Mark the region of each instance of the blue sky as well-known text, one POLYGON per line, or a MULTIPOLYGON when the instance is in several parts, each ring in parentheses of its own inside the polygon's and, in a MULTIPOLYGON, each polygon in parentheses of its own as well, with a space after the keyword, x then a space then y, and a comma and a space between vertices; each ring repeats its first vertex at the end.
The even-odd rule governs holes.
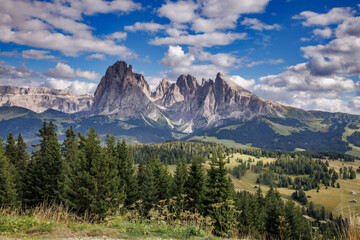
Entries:
POLYGON ((345 112, 359 114, 360 110, 359 82, 360 68, 360 1, 340 0, 226 0, 148 1, 126 0, 54 0, 50 1, 8 0, 0 0, 0 85, 10 85, 22 87, 48 87, 73 90, 76 94, 92 94, 108 66, 113 64, 116 60, 123 60, 133 65, 134 71, 143 73, 150 86, 154 89, 162 78, 175 82, 180 74, 193 74, 200 82, 203 77, 214 79, 217 72, 222 72, 245 88, 249 89, 263 98, 275 100, 283 104, 308 109, 345 112))

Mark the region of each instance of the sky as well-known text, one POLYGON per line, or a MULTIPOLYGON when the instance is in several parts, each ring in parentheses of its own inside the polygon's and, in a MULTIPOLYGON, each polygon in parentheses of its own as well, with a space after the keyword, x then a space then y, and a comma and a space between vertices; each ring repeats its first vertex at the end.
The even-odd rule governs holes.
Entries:
POLYGON ((49 0, 45 1, 33 0, 0 0, 0 85, 8 85, 21 87, 47 87, 73 90, 77 95, 86 94, 93 94, 108 66, 119 60, 125 60, 128 64, 132 64, 134 72, 142 73, 153 90, 162 78, 174 83, 181 74, 192 74, 200 83, 202 78, 215 79, 217 73, 221 72, 240 85, 265 99, 275 100, 282 104, 307 109, 360 114, 360 1, 348 0, 167 0, 49 0))

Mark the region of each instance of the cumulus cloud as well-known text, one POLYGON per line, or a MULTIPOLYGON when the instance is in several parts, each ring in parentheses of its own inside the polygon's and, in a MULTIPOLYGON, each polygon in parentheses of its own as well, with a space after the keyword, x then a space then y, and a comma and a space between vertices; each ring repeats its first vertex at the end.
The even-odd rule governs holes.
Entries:
POLYGON ((91 31, 91 27, 83 22, 82 15, 91 15, 99 13, 118 12, 125 12, 140 8, 140 6, 129 0, 117 0, 111 1, 97 0, 91 1, 87 0, 61 1, 50 2, 46 1, 6 0, 0 2, 0 41, 7 43, 11 42, 43 49, 58 50, 68 56, 75 56, 82 52, 95 52, 121 56, 125 58, 135 57, 135 55, 132 51, 125 47, 116 43, 111 39, 103 39, 93 36, 91 31))
POLYGON ((189 22, 196 18, 195 10, 198 8, 197 4, 190 0, 186 1, 182 1, 172 2, 170 1, 162 5, 158 10, 158 15, 161 17, 165 17, 172 21, 180 23, 184 23, 189 22))
POLYGON ((31 49, 29 50, 23 50, 22 53, 22 57, 26 59, 44 60, 54 60, 57 58, 53 57, 55 56, 49 55, 50 51, 39 50, 31 49))
POLYGON ((310 26, 317 25, 326 26, 328 25, 340 23, 347 19, 352 17, 353 16, 353 12, 352 8, 348 7, 345 7, 341 8, 334 8, 329 11, 329 12, 322 14, 317 13, 309 11, 304 11, 297 15, 292 18, 295 19, 301 19, 305 21, 301 23, 305 26, 310 26))
POLYGON ((94 59, 104 60, 105 59, 105 55, 104 54, 96 53, 94 54, 92 54, 86 57, 87 60, 94 59))
POLYGON ((168 50, 163 59, 160 61, 164 66, 172 68, 180 68, 187 67, 191 66, 195 59, 194 56, 188 53, 186 55, 180 46, 169 46, 168 50))
POLYGON ((99 80, 101 76, 97 73, 93 71, 83 71, 79 69, 75 70, 68 65, 61 62, 58 62, 54 69, 53 67, 47 71, 49 72, 44 73, 44 75, 49 77, 56 78, 75 79, 76 77, 80 77, 85 78, 89 80, 99 80))
POLYGON ((221 17, 215 18, 204 18, 200 17, 195 19, 192 23, 192 27, 191 27, 196 33, 201 32, 213 32, 217 30, 226 29, 232 29, 236 27, 236 24, 238 17, 237 15, 230 15, 228 16, 221 17))
POLYGON ((46 87, 50 88, 59 89, 69 90, 73 92, 77 95, 82 95, 86 94, 93 95, 97 87, 97 84, 77 80, 73 81, 58 79, 48 78, 50 79, 43 80, 41 84, 40 83, 40 87, 46 87))
POLYGON ((255 1, 251 0, 240 0, 242 1, 234 0, 204 0, 202 3, 204 7, 203 7, 202 11, 205 16, 210 17, 221 17, 229 15, 235 15, 251 13, 259 13, 264 11, 267 4, 268 4, 269 0, 259 0, 255 1))
POLYGON ((107 35, 107 38, 110 39, 119 40, 117 41, 125 40, 127 37, 127 33, 125 32, 115 32, 109 35, 107 35))
POLYGON ((179 44, 197 46, 206 47, 210 47, 218 45, 227 45, 237 40, 241 39, 245 39, 247 35, 246 33, 230 33, 215 32, 211 33, 207 33, 194 35, 183 35, 175 37, 171 36, 162 38, 158 37, 150 41, 150 44, 157 45, 175 45, 179 44))
POLYGON ((313 31, 314 35, 321 36, 319 37, 326 38, 330 38, 332 35, 332 30, 330 28, 326 28, 324 29, 314 29, 313 31))
POLYGON ((269 25, 264 23, 259 20, 255 18, 249 18, 245 17, 241 24, 248 27, 248 28, 260 31, 267 30, 280 30, 280 25, 278 24, 269 25))
POLYGON ((17 67, 9 65, 7 65, 2 61, 0 61, 0 78, 6 79, 9 78, 9 79, 14 78, 27 78, 38 77, 39 75, 39 74, 28 69, 25 64, 23 64, 17 67))
POLYGON ((167 26, 152 22, 137 22, 133 25, 123 27, 125 28, 123 29, 133 32, 140 31, 157 32, 160 30, 166 29, 166 27, 167 26))
POLYGON ((250 80, 245 79, 240 76, 236 75, 231 75, 233 76, 229 76, 230 79, 242 87, 248 90, 252 91, 256 83, 254 79, 250 79, 250 80))

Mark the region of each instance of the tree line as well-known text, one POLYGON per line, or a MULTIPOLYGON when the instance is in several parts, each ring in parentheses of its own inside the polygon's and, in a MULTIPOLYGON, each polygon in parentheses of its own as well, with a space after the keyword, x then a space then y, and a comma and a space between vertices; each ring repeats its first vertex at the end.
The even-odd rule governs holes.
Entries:
MULTIPOLYGON (((154 213, 155 206, 165 204, 173 216, 180 217, 189 212, 198 214, 211 219, 214 234, 222 237, 253 236, 263 236, 267 238, 298 239, 313 239, 316 234, 312 229, 312 224, 321 226, 319 222, 311 223, 304 217, 301 209, 291 200, 284 202, 277 191, 272 189, 263 196, 261 189, 254 195, 247 192, 236 193, 231 180, 225 167, 224 154, 212 147, 210 167, 205 169, 203 156, 192 157, 190 165, 185 157, 178 158, 174 174, 170 174, 166 161, 162 161, 158 155, 141 158, 138 165, 134 165, 133 148, 124 141, 118 140, 112 135, 107 135, 106 142, 102 145, 100 137, 92 127, 87 134, 75 133, 71 126, 66 132, 66 138, 60 145, 53 122, 44 122, 37 135, 40 139, 35 151, 29 156, 26 150, 26 146, 20 134, 16 140, 10 132, 4 147, 0 143, 0 205, 21 209, 34 207, 46 201, 56 204, 63 204, 82 217, 89 216, 96 222, 101 221, 114 212, 121 206, 128 209, 138 208, 146 219, 154 213)), ((340 222, 332 221, 321 234, 336 235, 340 222)), ((204 150, 190 150, 198 153, 204 150)))

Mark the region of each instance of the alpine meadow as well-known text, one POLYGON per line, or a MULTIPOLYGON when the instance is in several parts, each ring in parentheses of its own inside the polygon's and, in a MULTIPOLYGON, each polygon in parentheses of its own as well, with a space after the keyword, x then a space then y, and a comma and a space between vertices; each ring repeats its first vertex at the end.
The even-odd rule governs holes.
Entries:
POLYGON ((236 239, 323 240, 327 239, 360 240, 360 30, 360 6, 359 1, 257 0, 0 0, 0 239, 87 239, 236 239))

